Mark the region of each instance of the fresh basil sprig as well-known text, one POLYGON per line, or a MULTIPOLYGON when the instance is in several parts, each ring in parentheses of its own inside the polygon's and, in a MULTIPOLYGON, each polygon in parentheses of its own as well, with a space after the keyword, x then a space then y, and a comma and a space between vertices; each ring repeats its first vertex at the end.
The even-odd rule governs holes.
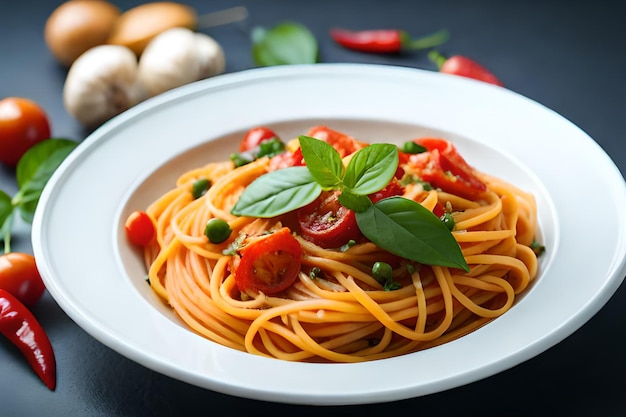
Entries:
POLYGON ((10 252, 10 246, 11 232, 15 215, 19 214, 25 222, 32 223, 33 218, 38 201, 45 186, 55 170, 67 156, 79 143, 66 139, 53 138, 40 142, 28 150, 20 159, 16 168, 16 180, 19 188, 17 193, 12 197, 0 189, 0 240, 4 240, 4 253, 10 252))
POLYGON ((268 29, 261 27, 254 28, 251 35, 253 44, 252 49, 253 58, 256 65, 261 66, 269 66, 293 64, 313 64, 317 62, 318 58, 318 44, 316 39, 309 29, 301 24, 293 22, 285 22, 268 29))
POLYGON ((394 176, 398 165, 398 147, 390 144, 372 144, 356 152, 345 169, 338 152, 326 142, 306 136, 300 136, 299 140, 306 167, 292 167, 270 172, 258 178, 244 191, 232 210, 234 215, 260 217, 274 217, 302 207, 316 199, 323 190, 340 190, 339 201, 342 205, 355 212, 358 226, 363 235, 378 246, 397 255, 423 264, 447 266, 469 270, 458 244, 448 229, 438 217, 417 202, 401 197, 391 197, 372 203, 368 196, 384 188, 394 176))

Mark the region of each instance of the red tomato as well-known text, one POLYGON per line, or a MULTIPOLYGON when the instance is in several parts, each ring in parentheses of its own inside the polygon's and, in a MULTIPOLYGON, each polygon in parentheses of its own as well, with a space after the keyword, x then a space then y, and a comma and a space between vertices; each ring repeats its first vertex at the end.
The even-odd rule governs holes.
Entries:
POLYGON ((271 158, 269 170, 275 170, 295 166, 305 166, 304 160, 302 154, 301 148, 298 147, 294 152, 286 151, 275 156, 271 158))
POLYGON ((314 201, 308 205, 298 210, 297 216, 303 237, 319 246, 326 248, 337 248, 352 240, 358 241, 362 236, 357 224, 355 213, 341 205, 338 200, 339 192, 328 191, 330 192, 324 192, 314 201))
POLYGON ((15 252, 11 252, 4 255, 0 256, 0 289, 6 290, 27 306, 33 306, 40 298, 45 290, 45 286, 42 280, 36 265, 34 257, 30 254, 15 252))
POLYGON ((129 215, 125 223, 125 231, 128 238, 133 244, 140 246, 145 246, 149 244, 155 236, 156 233, 154 223, 148 214, 142 211, 135 211, 129 215))
POLYGON ((373 203, 375 203, 383 199, 394 196, 400 196, 404 194, 404 189, 397 180, 396 178, 393 178, 388 185, 384 188, 376 192, 371 194, 368 196, 373 203))
POLYGON ((342 158, 355 152, 369 144, 361 142, 350 136, 340 132, 330 129, 325 126, 315 126, 310 129, 307 135, 326 142, 333 146, 338 151, 342 158))
POLYGON ((37 143, 50 138, 51 131, 47 116, 43 109, 33 101, 24 98, 10 97, 0 100, 0 162, 12 167, 16 166, 22 155, 29 149, 37 143))
POLYGON ((293 284, 299 274, 301 265, 302 249, 299 243, 291 233, 290 229, 285 227, 273 233, 263 236, 241 249, 241 258, 234 268, 235 281, 240 291, 244 292, 250 290, 257 292, 262 292, 267 295, 272 295, 284 290, 293 284))
POLYGON ((244 152, 252 149, 260 145, 263 141, 278 137, 275 132, 268 128, 260 126, 260 127, 252 128, 247 132, 242 141, 239 148, 240 152, 244 152))
POLYGON ((451 142, 443 139, 435 138, 421 138, 414 141, 425 148, 429 151, 409 156, 409 164, 420 171, 420 175, 421 179, 442 190, 447 192, 471 199, 479 198, 482 193, 486 191, 486 185, 475 175, 474 171, 461 156, 451 142))

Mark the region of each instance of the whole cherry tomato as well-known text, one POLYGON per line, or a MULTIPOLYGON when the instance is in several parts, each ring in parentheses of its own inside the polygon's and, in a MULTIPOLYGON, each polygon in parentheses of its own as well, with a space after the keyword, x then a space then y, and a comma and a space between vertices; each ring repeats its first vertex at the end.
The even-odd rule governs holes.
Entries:
POLYGON ((14 97, 11 97, 0 100, 0 162, 12 167, 16 166, 22 155, 29 149, 37 143, 50 138, 51 131, 47 115, 41 107, 33 101, 24 98, 14 97))
POLYGON ((129 240, 134 244, 138 246, 146 246, 151 242, 155 235, 155 227, 153 222, 149 215, 143 211, 137 210, 130 214, 124 225, 126 234, 129 240))
POLYGON ((278 138, 277 134, 273 131, 267 127, 259 126, 261 127, 256 127, 249 130, 241 141, 239 151, 244 152, 253 149, 258 146, 264 141, 274 138, 278 138))
POLYGON ((328 191, 330 192, 323 192, 318 198, 308 205, 298 210, 297 215, 302 234, 305 239, 314 243, 324 248, 338 248, 352 240, 358 241, 362 236, 356 221, 356 216, 354 212, 341 205, 338 200, 338 192, 328 191))
POLYGON ((243 292, 250 290, 257 292, 262 292, 267 295, 275 294, 284 290, 294 283, 300 271, 301 259, 303 252, 299 243, 288 228, 284 227, 270 234, 261 237, 244 247, 241 251, 241 257, 234 267, 234 274, 237 287, 243 292))
POLYGON ((0 256, 0 289, 6 290, 19 300, 26 306, 32 306, 40 299, 45 289, 45 286, 36 265, 34 257, 30 254, 17 252, 11 252, 0 256))

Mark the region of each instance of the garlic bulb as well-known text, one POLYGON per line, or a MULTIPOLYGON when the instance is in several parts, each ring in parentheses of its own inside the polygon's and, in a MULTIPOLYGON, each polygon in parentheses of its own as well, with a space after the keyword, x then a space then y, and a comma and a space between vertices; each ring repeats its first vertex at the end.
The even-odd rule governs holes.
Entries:
POLYGON ((196 47, 200 64, 200 73, 197 80, 208 78, 223 73, 225 70, 225 55, 219 43, 211 37, 207 35, 199 33, 195 33, 196 43, 196 47))
POLYGON ((138 75, 139 81, 151 97, 171 89, 224 72, 225 66, 225 58, 221 46, 212 38, 205 34, 194 32, 186 28, 172 28, 160 34, 150 41, 140 57, 138 68, 138 75))
POLYGON ((101 45, 90 49, 81 55, 71 66, 64 85, 63 97, 66 110, 78 120, 86 126, 97 126, 145 99, 145 93, 137 82, 137 59, 135 54, 128 48, 116 45, 101 45))

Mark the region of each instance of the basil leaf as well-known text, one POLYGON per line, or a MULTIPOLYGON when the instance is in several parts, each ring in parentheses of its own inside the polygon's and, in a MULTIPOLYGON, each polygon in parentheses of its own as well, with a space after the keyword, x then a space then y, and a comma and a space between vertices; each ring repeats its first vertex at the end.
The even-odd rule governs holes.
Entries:
POLYGON ((21 216, 26 222, 31 223, 37 203, 44 188, 51 176, 61 163, 78 144, 77 142, 67 139, 49 139, 35 145, 26 152, 20 159, 16 168, 16 178, 19 190, 14 199, 14 204, 18 207, 21 216))
POLYGON ((307 167, 298 166, 273 171, 259 177, 248 186, 230 212, 235 215, 267 218, 277 216, 299 208, 311 202, 320 195, 322 189, 320 185, 315 182, 307 167))
POLYGON ((336 187, 341 184, 344 173, 344 166, 340 155, 331 145, 324 141, 306 136, 300 136, 299 140, 304 160, 313 178, 325 189, 331 189, 336 187))
POLYGON ((396 145, 378 143, 370 145, 356 152, 348 164, 343 181, 345 187, 350 188, 353 193, 363 195, 371 194, 382 189, 388 184, 395 174, 398 164, 398 151, 396 145))
POLYGON ((378 246, 396 255, 424 264, 445 266, 469 270, 458 244, 450 232, 437 216, 416 202, 402 197, 389 197, 374 204, 362 212, 356 212, 356 219, 359 228, 364 235, 378 246))
POLYGON ((344 191, 339 195, 338 200, 341 205, 353 211, 357 212, 361 212, 367 210, 372 204, 371 200, 366 196, 354 194, 348 189, 344 189, 344 191))
POLYGON ((274 27, 268 30, 264 28, 257 27, 252 30, 252 40, 253 44, 252 51, 255 64, 259 66, 268 66, 292 64, 312 64, 317 62, 318 56, 318 44, 316 39, 312 33, 304 26, 300 24, 292 22, 285 22, 274 27))

